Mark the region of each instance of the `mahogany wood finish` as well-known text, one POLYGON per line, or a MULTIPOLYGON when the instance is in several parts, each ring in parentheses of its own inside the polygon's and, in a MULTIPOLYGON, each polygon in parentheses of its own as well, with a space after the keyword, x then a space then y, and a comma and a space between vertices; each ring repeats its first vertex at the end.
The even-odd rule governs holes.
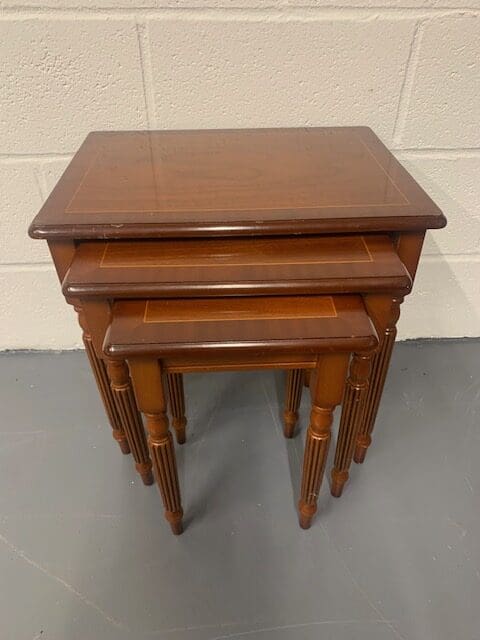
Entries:
POLYGON ((287 372, 286 394, 284 416, 284 434, 286 438, 292 438, 294 434, 295 429, 298 419, 298 409, 300 405, 302 392, 302 388, 305 382, 305 374, 310 373, 309 371, 305 372, 299 369, 294 369, 287 372))
MULTIPOLYGON (((87 308, 96 303, 86 302, 107 297, 145 297, 250 295, 265 293, 283 295, 288 293, 341 292, 394 290, 407 293, 410 288, 410 276, 399 259, 389 236, 341 236, 288 238, 274 237, 266 238, 147 241, 85 242, 79 246, 63 284, 65 296, 81 296, 87 308)), ((172 422, 180 442, 184 440, 184 401, 179 382, 168 385, 173 418, 172 422)), ((293 409, 286 408, 287 422, 294 419, 296 397, 287 395, 287 403, 293 403, 293 409)), ((96 342, 104 342, 102 332, 96 342)), ((290 425, 293 434, 294 423, 290 425)), ((293 376, 303 376, 300 372, 293 376)))
POLYGON ((83 310, 78 304, 74 308, 78 315, 79 323, 82 329, 82 335, 85 348, 99 391, 101 397, 112 429, 112 434, 114 438, 118 443, 122 453, 129 454, 131 450, 125 433, 122 420, 118 410, 112 390, 110 386, 110 382, 104 362, 97 357, 93 345, 91 336, 87 329, 85 317, 83 310))
POLYGON ((165 516, 171 527, 173 534, 178 535, 183 532, 182 518, 183 514, 177 470, 175 453, 166 410, 166 397, 163 377, 158 358, 144 358, 132 359, 129 363, 137 400, 140 410, 145 414, 148 439, 155 475, 165 508, 165 516))
POLYGON ((79 246, 63 285, 64 294, 68 297, 113 297, 117 298, 148 297, 165 297, 314 294, 374 291, 396 291, 408 293, 411 286, 411 279, 388 236, 328 236, 286 237, 146 241, 86 242, 79 246))
POLYGON ((365 399, 364 410, 361 420, 361 426, 358 432, 354 456, 355 463, 363 463, 367 450, 371 443, 371 434, 373 430, 385 382, 397 332, 396 325, 400 315, 400 305, 404 298, 392 298, 387 327, 381 339, 380 345, 373 359, 372 376, 376 382, 369 389, 365 399))
MULTIPOLYGON (((375 296, 366 296, 366 305, 370 314, 375 320, 381 341, 378 349, 374 357, 362 423, 358 436, 354 456, 355 462, 360 463, 364 461, 367 450, 371 443, 371 437, 382 395, 397 331, 396 327, 400 314, 400 306, 404 296, 397 294, 389 300, 385 311, 385 298, 380 298, 380 311, 377 303, 379 299, 375 296)), ((414 280, 424 240, 425 232, 411 232, 398 235, 395 243, 398 254, 413 280, 414 280)))
MULTIPOLYGON (((83 314, 90 329, 90 334, 97 360, 103 356, 103 345, 105 337, 105 333, 110 323, 111 315, 111 307, 110 302, 106 299, 98 297, 92 297, 81 299, 83 314)), ((171 408, 173 418, 173 422, 178 428, 177 437, 184 438, 186 422, 185 413, 185 404, 183 394, 183 381, 181 378, 168 385, 169 395, 169 404, 171 408)), ((131 411, 124 415, 131 421, 132 425, 126 428, 127 432, 138 432, 138 426, 143 422, 137 408, 135 410, 135 397, 130 393, 130 403, 131 411)), ((102 361, 103 368, 106 368, 102 361)))
POLYGON ((369 383, 372 355, 371 353, 355 353, 352 358, 345 388, 337 445, 332 476, 331 492, 333 496, 340 497, 344 486, 349 476, 349 471, 359 430, 363 428, 363 418, 369 383))
POLYGON ((249 235, 396 231, 443 227, 445 223, 444 215, 369 128, 362 127, 280 129, 116 132, 92 132, 86 139, 32 224, 30 231, 32 237, 89 239, 249 235))
POLYGON ((374 327, 366 314, 361 296, 343 296, 255 297, 197 299, 194 306, 189 299, 117 301, 113 308, 113 320, 107 333, 105 350, 106 357, 125 358, 135 355, 159 355, 165 360, 171 355, 190 358, 209 353, 219 356, 261 352, 264 359, 271 352, 277 354, 305 354, 306 362, 314 360, 317 353, 325 351, 325 344, 330 349, 340 348, 351 351, 370 350, 378 344, 374 327), (232 340, 232 326, 236 332, 232 340))
MULTIPOLYGON (((126 402, 118 404, 110 388, 102 348, 115 299, 149 298, 151 307, 145 310, 151 331, 143 345, 126 317, 120 321, 132 332, 136 362, 147 357, 165 300, 181 298, 169 323, 163 323, 162 362, 169 380, 168 394, 177 436, 181 441, 185 407, 179 378, 170 384, 170 377, 186 371, 274 366, 291 370, 287 410, 298 405, 298 370, 305 370, 304 382, 316 391, 319 377, 308 375, 315 370, 317 353, 325 344, 313 329, 314 318, 301 318, 293 312, 297 297, 360 293, 382 341, 373 363, 368 391, 358 390, 358 380, 347 388, 343 409, 342 445, 337 448, 338 473, 348 472, 352 433, 359 429, 355 459, 361 461, 369 444, 395 338, 398 302, 410 291, 420 257, 426 229, 446 226, 444 215, 369 128, 361 127, 190 131, 91 132, 30 227, 30 236, 47 240, 65 295, 81 311, 86 349, 116 438, 126 452, 128 435, 141 421, 129 393, 130 424, 124 429, 121 414, 126 402), (302 351, 297 353, 295 341, 278 340, 279 350, 246 353, 235 343, 219 351, 232 319, 246 319, 240 296, 286 296, 288 329, 296 339, 308 328, 302 351), (192 311, 200 315, 206 310, 201 299, 230 297, 231 314, 215 308, 214 320, 201 326, 195 350, 190 349, 196 338, 188 333, 184 319, 192 311), (190 345, 179 354, 171 342, 176 322, 182 327, 181 340, 190 345), (358 428, 360 403, 365 402, 364 421, 358 428)), ((255 309, 264 319, 241 324, 255 346, 280 335, 271 316, 279 306, 270 298, 264 309, 255 309)), ((149 421, 153 438, 163 443, 158 451, 170 451, 165 434, 164 407, 142 397, 151 408, 144 413, 162 418, 149 421)), ((319 405, 323 410, 312 418, 312 452, 325 451, 328 406, 319 405)), ((163 480, 170 501, 168 513, 181 513, 170 475, 163 480)), ((316 470, 310 478, 305 500, 306 525, 319 465, 311 464, 316 470)), ((112 343, 109 358, 118 358, 123 347, 112 343)), ((360 354, 371 346, 350 346, 360 354)))
POLYGON ((299 506, 301 527, 308 528, 314 515, 328 450, 333 409, 341 401, 349 352, 357 350, 369 352, 375 349, 378 343, 375 330, 359 296, 311 296, 295 298, 214 298, 197 300, 195 306, 186 311, 189 300, 145 300, 116 302, 113 308, 112 322, 105 341, 105 352, 108 358, 128 358, 139 407, 146 415, 150 447, 157 479, 164 503, 166 516, 175 534, 182 531, 182 511, 174 453, 166 413, 165 393, 160 369, 168 373, 181 371, 288 366, 302 356, 304 367, 317 370, 313 381, 311 418, 305 454, 301 496, 299 506), (215 360, 211 359, 213 345, 215 360))
POLYGON ((176 439, 178 444, 184 444, 186 440, 186 427, 187 421, 185 415, 185 405, 183 381, 183 375, 180 373, 170 373, 167 375, 168 387, 168 395, 170 408, 172 416, 172 425, 176 434, 176 439))
POLYGON ((148 453, 148 449, 143 425, 140 414, 138 412, 136 405, 127 365, 124 361, 108 360, 107 365, 112 390, 117 400, 117 404, 130 448, 136 463, 136 468, 146 486, 153 483, 152 468, 152 464, 148 453))
POLYGON ((93 349, 93 355, 101 368, 105 371, 106 387, 116 409, 122 431, 126 436, 129 447, 133 454, 137 469, 145 484, 151 484, 152 480, 151 472, 148 471, 151 466, 148 455, 144 456, 147 450, 142 418, 136 406, 127 367, 123 362, 121 368, 117 367, 117 376, 121 375, 121 380, 116 379, 121 388, 117 391, 113 387, 115 386, 111 377, 112 369, 107 361, 100 359, 103 355, 103 342, 106 330, 110 321, 110 306, 107 301, 100 299, 91 300, 85 299, 80 301, 84 321, 88 327, 93 349))
POLYGON ((317 502, 330 443, 334 408, 340 403, 345 382, 345 375, 349 359, 343 354, 336 354, 328 353, 319 358, 317 365, 315 381, 312 390, 312 406, 309 425, 306 437, 301 490, 299 505, 299 524, 304 529, 309 529, 313 517, 317 509, 317 502))
MULTIPOLYGON (((82 329, 82 336, 86 352, 106 413, 113 431, 113 437, 118 443, 121 451, 125 454, 130 453, 130 449, 111 387, 106 366, 95 348, 93 336, 97 332, 87 329, 88 324, 85 312, 85 307, 80 305, 79 300, 67 299, 77 312, 79 323, 82 329)), ((60 282, 62 282, 69 268, 75 254, 75 245, 73 241, 60 239, 49 242, 49 247, 60 282)))

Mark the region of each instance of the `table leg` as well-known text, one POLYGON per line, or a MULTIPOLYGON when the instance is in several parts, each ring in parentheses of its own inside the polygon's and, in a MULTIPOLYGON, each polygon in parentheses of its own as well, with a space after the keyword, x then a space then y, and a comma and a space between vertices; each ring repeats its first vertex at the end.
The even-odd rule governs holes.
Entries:
POLYGON ((144 428, 141 416, 138 412, 126 362, 121 360, 115 360, 109 359, 107 362, 107 370, 110 378, 112 390, 115 396, 125 433, 136 464, 136 468, 141 477, 144 484, 149 485, 153 484, 152 463, 150 459, 144 428))
POLYGON ((182 445, 186 440, 186 425, 187 421, 185 415, 185 404, 183 380, 183 375, 180 373, 167 373, 168 395, 170 408, 172 415, 172 425, 175 431, 177 443, 182 445))
POLYGON ((304 386, 308 388, 309 388, 311 379, 311 370, 307 370, 304 370, 304 386))
POLYGON ((129 363, 139 409, 145 414, 149 445, 156 479, 162 498, 165 510, 165 516, 171 527, 173 534, 178 535, 183 532, 183 514, 174 447, 167 414, 166 397, 160 363, 155 358, 132 358, 129 363))
POLYGON ((82 336, 85 348, 97 385, 102 400, 112 429, 112 434, 114 438, 118 443, 123 454, 130 454, 130 449, 120 416, 110 384, 110 382, 104 362, 97 357, 93 344, 92 339, 89 333, 83 311, 79 305, 75 305, 74 308, 78 315, 79 323, 82 329, 82 336))
POLYGON ((298 419, 298 409, 301 401, 302 389, 304 382, 304 371, 300 369, 292 369, 287 371, 286 397, 284 415, 284 434, 286 438, 292 438, 294 434, 295 429, 298 419))
POLYGON ((309 529, 313 517, 317 509, 317 502, 325 467, 331 436, 331 427, 333 420, 333 412, 336 406, 341 401, 348 362, 348 354, 326 354, 321 357, 317 365, 316 377, 312 385, 312 405, 309 428, 307 432, 303 466, 301 493, 299 504, 299 524, 304 529, 309 529))
POLYGON ((354 353, 351 361, 342 404, 343 406, 335 455, 334 466, 331 475, 332 480, 331 489, 331 494, 336 497, 340 497, 349 476, 349 469, 351 464, 358 433, 362 425, 365 405, 369 387, 369 378, 373 355, 369 353, 354 353))
POLYGON ((374 426, 383 391, 397 332, 396 324, 400 315, 400 306, 403 301, 403 297, 394 297, 392 299, 388 317, 384 334, 381 338, 380 345, 374 356, 372 364, 372 370, 370 378, 370 383, 365 402, 364 414, 361 427, 357 436, 354 457, 355 462, 362 463, 365 459, 367 450, 371 443, 371 436, 374 426))

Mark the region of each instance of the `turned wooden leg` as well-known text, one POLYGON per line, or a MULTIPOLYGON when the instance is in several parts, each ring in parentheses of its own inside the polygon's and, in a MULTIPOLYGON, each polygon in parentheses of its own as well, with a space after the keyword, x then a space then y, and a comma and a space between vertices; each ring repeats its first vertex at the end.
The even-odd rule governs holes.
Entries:
POLYGON ((162 497, 165 509, 165 517, 169 521, 173 534, 178 535, 183 532, 182 516, 183 516, 175 455, 172 436, 168 427, 168 418, 166 412, 155 414, 146 414, 147 429, 149 436, 149 444, 154 465, 157 481, 162 497))
POLYGON ((182 519, 183 515, 173 440, 169 428, 169 423, 166 411, 166 397, 160 363, 154 358, 132 358, 129 362, 132 379, 139 408, 145 415, 149 446, 156 478, 165 509, 165 516, 171 527, 173 534, 178 535, 183 532, 183 526, 182 519))
POLYGON ((349 357, 344 354, 329 354, 321 357, 317 366, 317 373, 312 390, 312 407, 309 427, 307 432, 304 456, 302 481, 299 505, 299 524, 304 529, 309 529, 313 517, 317 509, 317 504, 331 437, 331 428, 334 408, 341 400, 349 357))
POLYGON ((295 429, 298 419, 298 409, 301 401, 302 389, 304 382, 304 371, 300 369, 293 369, 288 371, 287 375, 285 408, 284 413, 284 434, 286 438, 292 438, 294 434, 295 429))
POLYGON ((135 461, 136 468, 141 477, 144 484, 149 485, 153 484, 152 463, 149 456, 148 447, 142 420, 140 413, 138 412, 127 366, 126 361, 109 359, 107 362, 107 368, 111 383, 111 387, 116 399, 125 433, 135 461))
POLYGON ((342 411, 334 464, 331 476, 332 480, 331 489, 331 494, 336 497, 340 497, 343 491, 344 486, 348 479, 357 436, 362 425, 365 403, 368 391, 372 357, 372 353, 354 353, 351 361, 348 378, 346 383, 342 406, 342 411))
POLYGON ((102 400, 112 429, 112 434, 114 438, 118 443, 123 454, 130 454, 130 449, 113 393, 111 389, 109 377, 104 362, 97 357, 93 344, 92 339, 88 331, 84 314, 82 309, 79 305, 75 305, 74 308, 78 315, 79 323, 82 329, 82 337, 85 348, 97 385, 102 400))
POLYGON ((367 450, 371 443, 371 436, 374 426, 384 387, 390 361, 397 332, 396 325, 400 315, 400 305, 403 301, 403 297, 397 297, 392 299, 387 325, 379 347, 373 358, 370 378, 370 382, 364 407, 364 414, 361 426, 357 435, 354 456, 355 463, 363 463, 367 450))
POLYGON ((185 415, 185 405, 183 379, 183 375, 180 373, 168 373, 167 378, 169 399, 169 403, 172 416, 172 425, 175 431, 177 443, 182 445, 186 440, 186 425, 187 421, 185 415))

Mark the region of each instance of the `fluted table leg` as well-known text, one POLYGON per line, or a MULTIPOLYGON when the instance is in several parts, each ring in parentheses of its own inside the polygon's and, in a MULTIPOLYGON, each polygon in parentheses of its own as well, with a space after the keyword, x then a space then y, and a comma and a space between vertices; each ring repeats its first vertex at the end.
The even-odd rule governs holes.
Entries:
POLYGON ((186 440, 186 427, 185 404, 183 380, 183 375, 180 373, 168 373, 167 377, 169 404, 172 416, 172 425, 175 431, 177 443, 182 445, 186 440))
POLYGON ((111 383, 112 390, 115 395, 122 422, 135 462, 136 468, 141 477, 144 484, 149 485, 153 484, 152 465, 148 450, 144 427, 140 413, 138 412, 128 370, 127 364, 121 360, 107 360, 107 368, 111 383))
POLYGON ((357 435, 354 456, 355 463, 363 463, 366 455, 367 450, 371 443, 371 436, 374 426, 383 391, 397 332, 396 324, 400 315, 400 305, 403 301, 403 297, 395 297, 392 300, 388 322, 380 345, 373 358, 369 389, 365 401, 364 414, 361 427, 357 435))
POLYGON ((304 529, 309 529, 312 519, 317 509, 317 502, 325 467, 331 436, 331 429, 334 408, 341 400, 348 361, 348 357, 343 354, 327 354, 320 359, 317 368, 317 373, 312 390, 312 407, 309 427, 307 432, 303 466, 301 492, 299 504, 299 524, 304 529))
POLYGON ((304 371, 300 369, 292 369, 287 372, 286 395, 284 415, 284 434, 286 438, 292 438, 294 434, 295 429, 298 419, 298 409, 300 405, 302 394, 302 390, 304 382, 304 371))
POLYGON ((170 524, 173 534, 178 535, 183 532, 183 512, 177 470, 175 453, 172 436, 169 429, 169 423, 166 411, 166 397, 160 363, 156 359, 148 358, 132 358, 129 363, 139 409, 145 414, 149 446, 156 478, 165 509, 165 517, 170 524))
POLYGON ((82 337, 85 348, 97 385, 106 412, 112 429, 112 433, 113 437, 118 443, 123 454, 130 454, 130 449, 120 416, 111 387, 106 367, 103 361, 97 357, 90 334, 86 325, 85 317, 81 306, 75 303, 74 308, 78 315, 79 323, 82 329, 82 337))
POLYGON ((349 476, 349 469, 352 461, 357 435, 362 427, 365 403, 368 391, 369 377, 371 368, 372 354, 355 353, 352 358, 342 404, 343 405, 333 470, 332 475, 331 494, 336 497, 340 497, 349 476))
POLYGON ((155 414, 145 414, 150 448, 158 485, 161 493, 165 509, 165 516, 170 525, 174 534, 178 535, 183 532, 182 517, 183 517, 175 454, 172 436, 169 430, 168 419, 166 412, 155 414))

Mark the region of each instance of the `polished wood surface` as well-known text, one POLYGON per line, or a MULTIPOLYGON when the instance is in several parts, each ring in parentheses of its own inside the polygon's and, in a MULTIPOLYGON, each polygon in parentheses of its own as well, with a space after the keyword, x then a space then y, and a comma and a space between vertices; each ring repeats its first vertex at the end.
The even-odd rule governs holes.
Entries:
POLYGON ((186 426, 187 422, 185 414, 185 403, 183 379, 183 375, 180 373, 170 373, 167 375, 168 391, 168 402, 172 417, 172 425, 176 434, 176 439, 178 444, 184 444, 186 441, 186 426))
POLYGON ((303 387, 307 372, 301 369, 292 369, 287 372, 287 377, 285 398, 284 419, 284 434, 286 438, 292 438, 294 434, 296 425, 298 420, 298 410, 300 405, 303 387))
POLYGON ((80 244, 63 284, 64 294, 68 297, 156 297, 295 294, 324 293, 332 292, 397 291, 406 293, 410 290, 411 279, 388 236, 343 236, 274 237, 260 238, 144 241, 88 242, 80 244))
POLYGON ((340 423, 332 477, 331 492, 333 496, 340 497, 343 491, 344 486, 349 477, 349 472, 356 444, 357 435, 363 425, 363 419, 368 390, 372 359, 372 352, 366 353, 354 353, 350 364, 349 373, 345 387, 345 392, 342 404, 342 413, 340 423))
POLYGON ((345 375, 348 364, 348 358, 344 354, 330 353, 319 358, 312 388, 312 405, 309 425, 306 436, 302 478, 299 506, 299 524, 304 529, 308 529, 317 510, 317 503, 331 439, 331 430, 334 409, 340 403, 345 382, 345 375))
POLYGON ((165 516, 171 527, 173 534, 178 535, 183 532, 183 525, 182 521, 183 513, 177 469, 175 451, 166 410, 167 406, 164 380, 158 359, 154 358, 134 358, 129 363, 139 409, 145 414, 148 437, 148 443, 158 488, 161 494, 165 509, 165 516))
POLYGON ((360 463, 364 462, 367 450, 371 443, 371 437, 380 403, 381 397, 387 374, 397 332, 396 325, 400 315, 400 306, 403 300, 403 297, 394 297, 392 300, 387 312, 387 324, 378 349, 373 359, 373 372, 375 383, 369 389, 366 397, 364 411, 361 426, 358 432, 354 454, 354 458, 355 462, 360 463))
POLYGON ((131 451, 135 461, 135 466, 145 485, 153 484, 152 463, 149 456, 142 419, 137 409, 131 384, 128 368, 124 361, 112 360, 108 360, 107 368, 111 384, 112 391, 115 395, 117 404, 129 445, 131 451))
POLYGON ((85 348, 97 385, 102 400, 112 429, 113 438, 117 441, 123 454, 129 454, 131 451, 124 428, 124 424, 112 390, 110 385, 110 381, 104 361, 97 354, 94 347, 92 336, 87 326, 84 308, 77 303, 74 308, 77 313, 80 326, 82 330, 82 337, 85 348))
POLYGON ((96 300, 92 301, 70 300, 78 314, 79 322, 83 332, 83 339, 88 357, 95 377, 100 395, 102 399, 113 430, 113 435, 123 453, 132 453, 137 471, 146 485, 152 484, 153 480, 150 461, 148 455, 142 418, 136 406, 127 367, 124 362, 116 361, 104 361, 102 348, 104 335, 109 323, 110 315, 108 303, 96 300))
POLYGON ((224 353, 256 351, 269 352, 319 352, 340 345, 348 350, 359 350, 372 348, 372 342, 377 342, 375 330, 366 313, 361 296, 313 296, 286 297, 224 298, 196 299, 193 305, 190 299, 145 300, 116 302, 113 308, 113 319, 105 340, 105 353, 115 357, 136 355, 195 353, 209 351, 224 353))
POLYGON ((341 366, 333 364, 338 350, 356 351, 344 397, 332 486, 334 496, 342 493, 355 444, 355 460, 362 462, 369 444, 395 338, 399 303, 409 291, 417 270, 426 229, 445 226, 444 215, 367 127, 204 131, 102 132, 90 133, 29 229, 31 237, 46 238, 68 301, 80 311, 85 345, 115 436, 125 453, 131 448, 140 472, 150 462, 123 355, 133 348, 130 366, 136 368, 136 394, 147 417, 152 462, 174 533, 182 530, 182 512, 173 446, 165 411, 167 394, 178 442, 186 438, 182 372, 258 368, 283 368, 290 371, 285 414, 285 434, 293 434, 303 378, 309 380, 314 402, 308 435, 300 509, 301 525, 308 526, 315 508, 330 436, 331 414, 339 396, 341 366), (345 317, 354 310, 341 304, 361 293, 370 319, 359 340, 354 340, 356 323, 345 317), (372 321, 382 342, 375 354, 368 387, 360 361, 370 359, 373 342, 372 321), (323 302, 308 314, 304 299, 329 295, 334 307, 323 302), (119 335, 109 335, 102 350, 113 308, 119 335), (138 302, 118 299, 151 298, 136 320, 138 302), (280 307, 271 296, 285 296, 284 316, 274 318, 280 307), (240 340, 228 340, 236 320, 241 331, 240 340), (320 361, 329 363, 319 383, 320 361), (157 364, 161 348, 164 380, 157 364), (269 302, 251 303, 254 294, 269 302), (211 309, 207 297, 220 300, 211 309), (134 343, 125 344, 128 332, 134 343))
MULTIPOLYGON (((300 298, 279 297, 275 298, 205 299, 191 311, 190 317, 184 314, 184 303, 192 303, 188 300, 154 301, 153 322, 145 322, 150 301, 121 302, 114 305, 112 321, 105 343, 105 352, 109 359, 117 346, 117 356, 128 360, 139 408, 145 413, 151 455, 157 481, 165 507, 165 515, 176 535, 183 531, 181 498, 174 450, 166 411, 165 374, 172 376, 180 357, 180 366, 186 367, 182 357, 186 350, 195 366, 213 369, 208 351, 192 348, 192 337, 197 341, 207 339, 204 333, 206 325, 218 329, 224 323, 229 332, 216 337, 215 356, 231 367, 244 366, 246 354, 252 356, 248 364, 254 369, 278 365, 276 357, 283 352, 282 341, 288 341, 290 349, 297 357, 303 353, 311 358, 315 373, 312 379, 312 408, 306 440, 299 507, 299 520, 301 528, 308 529, 317 508, 317 502, 328 453, 334 409, 341 401, 350 352, 356 343, 365 345, 365 352, 354 354, 354 360, 366 360, 378 344, 376 333, 359 296, 315 297, 300 298), (302 325, 292 324, 293 310, 300 305, 295 321, 306 316, 320 326, 326 321, 321 339, 314 343, 303 337, 302 325), (280 326, 283 339, 262 336, 261 340, 256 339, 256 328, 245 324, 253 321, 269 323, 272 335, 280 326), (241 302, 244 312, 248 310, 247 320, 239 317, 238 309, 231 309, 229 320, 218 319, 220 312, 236 304, 241 302), (171 341, 167 344, 164 328, 170 325, 173 316, 179 321, 170 331, 171 341), (188 325, 189 333, 185 334, 182 325, 188 325), (152 335, 152 324, 157 332, 152 335)), ((353 366, 348 384, 354 387, 357 380, 368 375, 366 368, 353 366)), ((292 393, 298 398, 303 381, 300 376, 296 382, 297 391, 292 393)), ((349 434, 352 452, 357 430, 349 434)))
POLYGON ((176 237, 215 235, 324 233, 409 230, 441 227, 445 225, 444 215, 369 128, 362 127, 314 128, 184 131, 96 132, 90 133, 30 227, 31 237, 86 239, 176 237))

